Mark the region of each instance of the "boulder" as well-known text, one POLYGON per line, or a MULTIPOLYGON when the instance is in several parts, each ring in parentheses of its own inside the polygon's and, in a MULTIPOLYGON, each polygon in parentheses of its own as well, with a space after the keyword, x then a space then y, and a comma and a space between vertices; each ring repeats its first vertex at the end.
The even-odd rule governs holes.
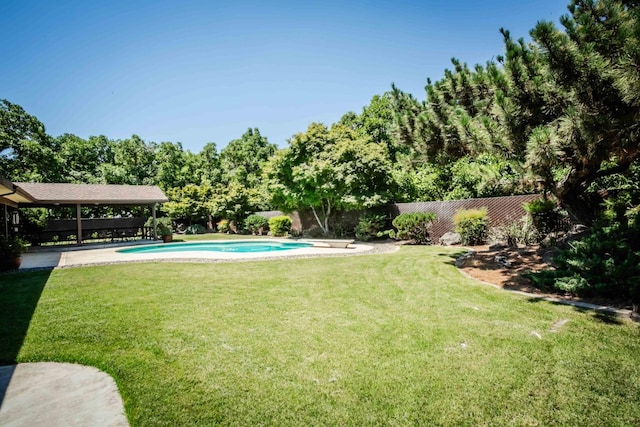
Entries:
POLYGON ((439 240, 440 245, 449 246, 459 244, 461 243, 461 238, 459 234, 458 233, 450 232, 446 232, 439 240))
POLYGON ((542 254, 542 261, 547 265, 555 267, 555 265, 553 261, 553 259, 557 253, 557 249, 553 248, 545 250, 542 254))
POLYGON ((508 258, 507 256, 501 255, 497 255, 494 257, 494 261, 498 264, 504 267, 509 268, 511 267, 511 263, 508 258))

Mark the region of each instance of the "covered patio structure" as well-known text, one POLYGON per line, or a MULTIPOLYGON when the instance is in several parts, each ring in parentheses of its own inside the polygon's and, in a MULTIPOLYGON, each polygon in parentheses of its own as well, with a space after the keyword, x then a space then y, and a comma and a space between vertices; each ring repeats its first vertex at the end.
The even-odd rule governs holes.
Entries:
POLYGON ((76 236, 77 244, 82 244, 83 238, 83 228, 81 210, 82 206, 151 206, 153 222, 153 238, 157 239, 157 230, 156 213, 158 204, 168 202, 167 198, 160 188, 156 186, 131 185, 46 183, 34 183, 12 182, 0 176, 0 202, 3 206, 5 222, 2 232, 8 237, 10 224, 15 225, 18 219, 16 214, 9 215, 9 207, 15 212, 24 207, 75 207, 76 236))

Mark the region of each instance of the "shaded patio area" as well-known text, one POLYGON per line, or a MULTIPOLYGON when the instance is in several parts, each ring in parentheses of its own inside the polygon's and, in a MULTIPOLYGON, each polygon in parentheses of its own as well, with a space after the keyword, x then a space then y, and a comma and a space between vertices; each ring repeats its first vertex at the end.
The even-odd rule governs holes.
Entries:
POLYGON ((80 245, 91 235, 113 237, 132 237, 133 231, 145 226, 132 218, 109 218, 111 219, 82 218, 82 207, 115 206, 137 206, 150 208, 153 221, 149 235, 143 233, 143 237, 157 239, 156 214, 158 204, 169 201, 159 186, 148 186, 101 184, 36 183, 12 182, 0 176, 0 203, 3 209, 4 227, 0 232, 5 236, 15 234, 19 228, 20 217, 18 213, 21 208, 34 207, 54 208, 59 207, 68 207, 76 210, 74 220, 66 220, 66 224, 58 224, 59 230, 52 230, 44 234, 43 239, 52 239, 56 232, 65 237, 75 236, 76 244, 80 245))

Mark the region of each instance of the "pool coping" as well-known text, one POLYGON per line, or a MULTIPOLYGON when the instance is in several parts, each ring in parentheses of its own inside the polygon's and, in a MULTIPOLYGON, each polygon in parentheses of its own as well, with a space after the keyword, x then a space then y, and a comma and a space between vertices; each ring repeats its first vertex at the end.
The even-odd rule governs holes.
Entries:
MULTIPOLYGON (((113 264, 156 262, 182 262, 209 263, 255 261, 324 257, 352 256, 396 251, 398 246, 387 243, 365 243, 356 242, 348 248, 332 248, 314 244, 310 247, 268 252, 248 252, 244 253, 232 252, 187 251, 181 252, 153 253, 122 253, 117 251, 133 245, 123 245, 95 248, 69 248, 73 250, 40 251, 24 254, 22 265, 18 271, 27 271, 113 264)), ((191 243, 207 243, 238 242, 246 240, 228 239, 230 240, 198 240, 191 243)), ((289 243, 293 242, 308 243, 305 239, 268 239, 272 242, 282 242, 289 243)), ((157 241, 149 241, 148 244, 163 244, 157 241)))

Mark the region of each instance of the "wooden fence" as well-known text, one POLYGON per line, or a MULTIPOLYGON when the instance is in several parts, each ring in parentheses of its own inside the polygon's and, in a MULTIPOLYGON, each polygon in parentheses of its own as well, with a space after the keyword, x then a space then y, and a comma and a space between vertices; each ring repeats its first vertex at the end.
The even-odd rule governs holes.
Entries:
MULTIPOLYGON (((129 218, 106 218, 82 219, 82 241, 92 240, 109 241, 126 240, 136 238, 152 238, 152 227, 145 227, 145 218, 141 217, 133 217, 129 218)), ((25 230, 30 241, 35 244, 51 242, 58 243, 76 243, 77 225, 76 219, 53 219, 48 222, 47 226, 43 229, 38 229, 34 228, 25 230)))

